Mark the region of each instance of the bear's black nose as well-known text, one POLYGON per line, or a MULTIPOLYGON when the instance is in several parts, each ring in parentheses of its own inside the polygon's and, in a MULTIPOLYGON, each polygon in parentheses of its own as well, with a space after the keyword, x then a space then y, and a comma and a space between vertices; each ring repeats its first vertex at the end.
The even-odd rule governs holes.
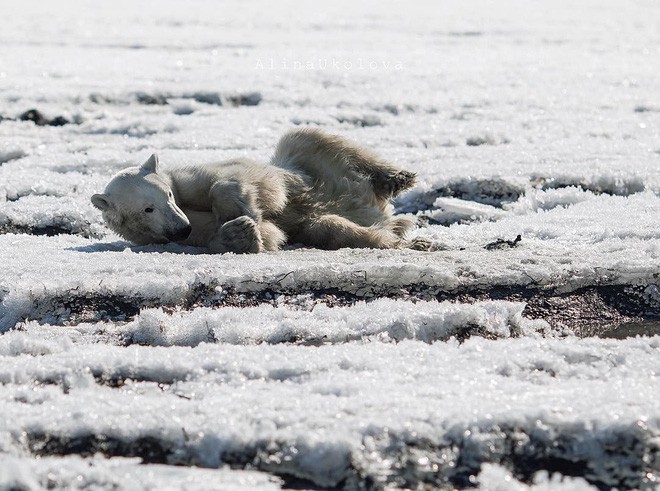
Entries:
POLYGON ((192 231, 192 227, 190 225, 186 225, 186 226, 179 229, 174 232, 169 238, 174 241, 178 241, 185 240, 189 236, 192 231))

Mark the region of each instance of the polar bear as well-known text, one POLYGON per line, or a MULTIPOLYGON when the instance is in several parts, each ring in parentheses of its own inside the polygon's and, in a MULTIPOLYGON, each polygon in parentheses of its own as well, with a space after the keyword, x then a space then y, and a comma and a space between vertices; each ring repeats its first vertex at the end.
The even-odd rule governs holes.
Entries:
POLYGON ((269 165, 238 159, 208 165, 192 165, 163 170, 155 153, 142 166, 125 169, 114 176, 103 193, 91 196, 92 204, 100 210, 108 227, 126 239, 138 245, 173 242, 209 248, 213 252, 253 253, 278 250, 285 244, 297 243, 322 249, 357 248, 401 248, 428 249, 429 244, 423 239, 407 240, 406 235, 415 225, 414 219, 392 215, 391 198, 414 185, 416 174, 395 168, 370 151, 344 139, 315 129, 303 129, 290 132, 281 138, 269 165))

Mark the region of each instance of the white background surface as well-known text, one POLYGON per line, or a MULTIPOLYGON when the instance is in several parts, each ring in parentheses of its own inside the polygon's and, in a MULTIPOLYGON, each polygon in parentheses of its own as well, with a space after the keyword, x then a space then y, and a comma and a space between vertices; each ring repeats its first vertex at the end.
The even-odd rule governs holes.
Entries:
POLYGON ((585 489, 588 483, 540 474, 524 485, 515 455, 550 456, 575 463, 578 476, 606 485, 651 487, 657 478, 660 429, 660 338, 580 340, 561 328, 523 317, 523 302, 438 303, 383 299, 329 308, 304 292, 335 289, 362 296, 414 286, 447 290, 531 285, 566 291, 603 284, 645 286, 651 303, 658 302, 660 187, 660 13, 655 2, 486 2, 463 2, 177 2, 1 2, 0 115, 11 119, 32 108, 79 123, 56 128, 6 120, 0 122, 0 226, 0 237, 0 413, 0 486, 46 487, 279 488, 279 476, 294 476, 320 486, 440 484, 458 468, 481 489, 585 489), (180 246, 134 248, 106 230, 88 199, 118 170, 158 153, 165 166, 243 156, 267 161, 279 136, 293 126, 310 124, 355 140, 419 175, 418 185, 396 203, 400 211, 428 215, 431 225, 416 232, 435 240, 436 252, 346 250, 331 252, 297 249, 256 256, 213 255, 180 246), (212 300, 233 289, 251 295, 276 287, 296 293, 289 301, 245 308, 144 309, 136 318, 93 321, 100 300, 128 299, 138 306, 183 306, 200 285, 212 300), (60 457, 63 448, 91 435, 135 449, 148 436, 168 451, 165 463, 220 467, 223 461, 255 471, 139 465, 139 458, 60 457), (257 92, 259 105, 231 107, 230 97, 257 92), (486 251, 484 245, 522 235, 515 249, 486 251), (138 104, 140 92, 169 99, 166 105, 138 104), (492 339, 447 340, 466 330, 492 339), (46 226, 70 232, 55 236, 33 235, 46 226), (39 437, 55 442, 37 459, 39 437), (72 326, 72 311, 86 322, 72 326), (220 97, 222 106, 199 102, 220 97))

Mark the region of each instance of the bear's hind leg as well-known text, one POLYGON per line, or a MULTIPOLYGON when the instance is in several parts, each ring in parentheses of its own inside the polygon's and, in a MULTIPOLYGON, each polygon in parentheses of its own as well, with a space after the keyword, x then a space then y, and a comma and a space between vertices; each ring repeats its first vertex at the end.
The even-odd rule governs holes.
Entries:
POLYGON ((343 248, 374 248, 378 249, 395 248, 408 248, 421 251, 428 251, 432 245, 431 240, 421 237, 414 238, 409 240, 402 237, 415 222, 408 218, 402 217, 394 219, 389 223, 382 223, 369 227, 361 226, 343 217, 335 215, 321 215, 311 219, 302 228, 295 238, 298 241, 310 246, 331 250, 343 248))
POLYGON ((401 246, 402 240, 389 230, 379 227, 369 227, 361 226, 343 217, 336 215, 322 215, 310 219, 302 228, 295 238, 303 244, 324 249, 333 250, 344 248, 396 248, 401 246))
POLYGON ((416 181, 416 174, 411 172, 394 168, 388 168, 382 167, 373 171, 370 177, 375 193, 380 196, 389 199, 398 195, 403 191, 412 187, 416 181))
POLYGON ((392 231, 396 235, 402 238, 416 227, 416 220, 413 218, 405 216, 396 216, 391 218, 390 218, 380 224, 379 224, 392 231))
POLYGON ((395 216, 377 225, 386 228, 402 239, 399 245, 399 247, 422 251, 426 251, 430 250, 432 246, 432 242, 430 239, 423 237, 419 237, 407 238, 408 233, 412 231, 416 226, 416 221, 414 218, 405 216, 395 216))
POLYGON ((414 173, 398 169, 372 152, 336 135, 330 135, 315 129, 302 129, 290 132, 283 136, 278 143, 272 163, 277 166, 302 170, 316 182, 325 183, 329 182, 338 183, 345 179, 358 182, 368 179, 371 183, 375 199, 384 206, 388 200, 414 185, 416 177, 414 173))

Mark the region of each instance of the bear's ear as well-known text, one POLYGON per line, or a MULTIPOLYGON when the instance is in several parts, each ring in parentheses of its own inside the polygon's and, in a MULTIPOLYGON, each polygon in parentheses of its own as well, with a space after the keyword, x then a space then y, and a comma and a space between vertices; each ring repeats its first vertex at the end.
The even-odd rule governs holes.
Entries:
POLYGON ((157 155, 153 153, 145 163, 141 165, 140 169, 147 172, 148 173, 157 173, 158 171, 159 160, 157 155))
POLYGON ((100 194, 94 194, 91 198, 92 203, 98 210, 105 211, 112 207, 112 203, 108 195, 100 194))

